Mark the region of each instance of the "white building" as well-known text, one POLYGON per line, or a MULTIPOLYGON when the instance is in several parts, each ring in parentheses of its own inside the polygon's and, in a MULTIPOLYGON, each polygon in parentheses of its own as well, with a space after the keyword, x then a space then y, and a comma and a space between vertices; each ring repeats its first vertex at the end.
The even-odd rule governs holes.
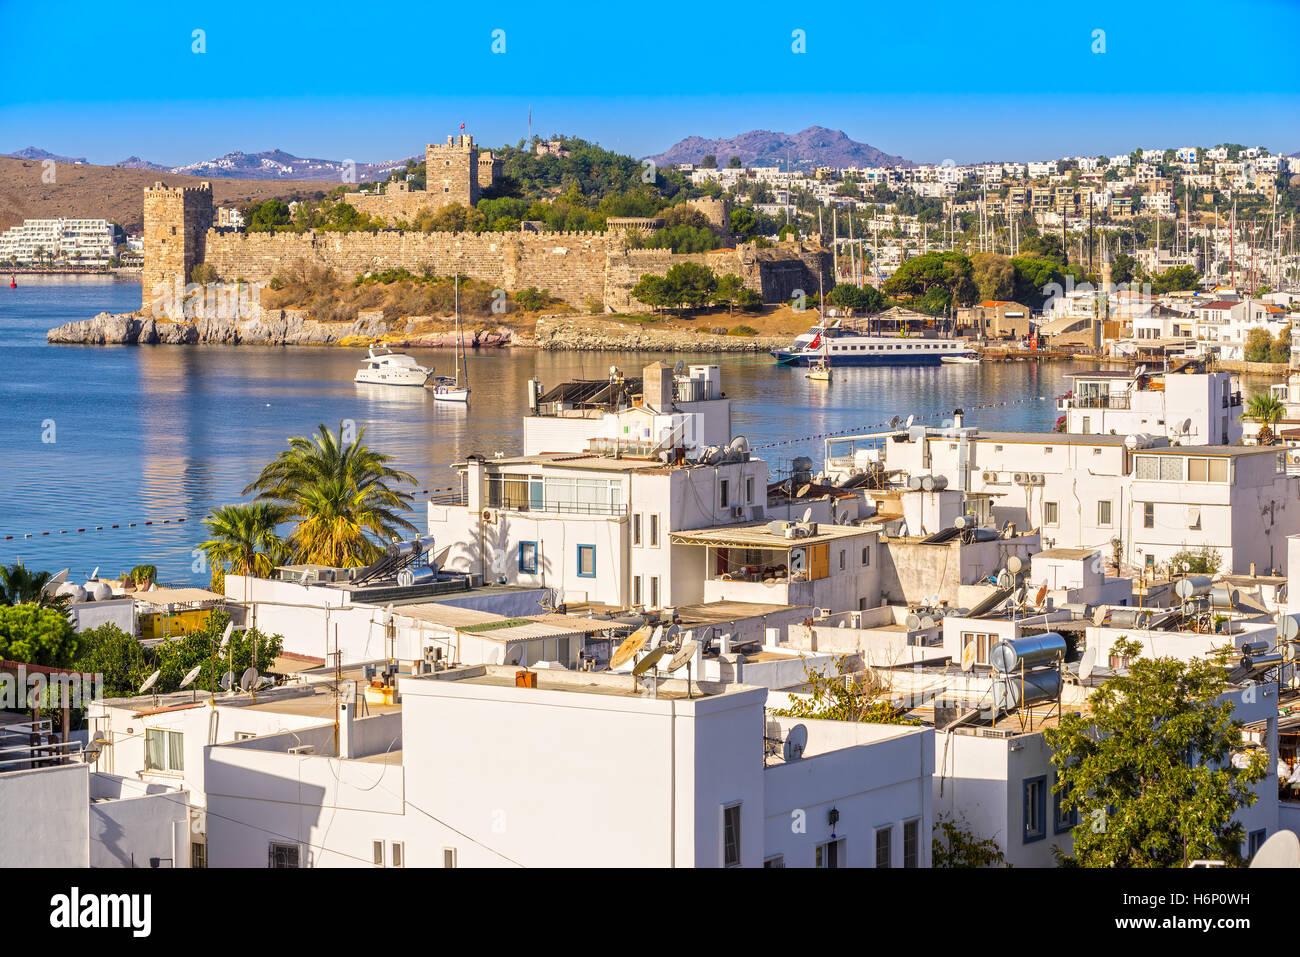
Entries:
POLYGON ((22 225, 12 227, 0 234, 0 261, 14 261, 28 263, 50 260, 89 264, 106 263, 123 241, 118 227, 102 219, 61 219, 27 219, 22 225))
POLYGON ((518 687, 517 669, 479 666, 402 679, 400 714, 355 718, 345 706, 338 719, 296 732, 248 739, 205 750, 210 866, 643 866, 660 867, 781 866, 928 867, 934 732, 922 727, 765 718, 766 689, 738 686, 658 680, 656 694, 647 693, 632 676, 537 671, 530 687, 518 687))
POLYGON ((1212 444, 1229 445, 1240 441, 1242 434, 1240 415, 1242 400, 1240 385, 1230 373, 1193 371, 1135 375, 1127 371, 1092 371, 1071 374, 1072 391, 1057 400, 1057 408, 1066 415, 1065 431, 1074 434, 1126 435, 1133 434, 1161 435, 1184 445, 1212 444))

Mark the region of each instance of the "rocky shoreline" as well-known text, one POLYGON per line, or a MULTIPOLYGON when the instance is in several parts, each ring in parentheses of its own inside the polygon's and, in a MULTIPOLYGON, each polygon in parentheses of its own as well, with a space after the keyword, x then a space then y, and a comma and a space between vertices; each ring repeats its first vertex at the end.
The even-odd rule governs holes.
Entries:
MULTIPOLYGON (((444 329, 422 331, 414 320, 387 321, 381 312, 361 312, 353 322, 323 322, 308 318, 298 310, 276 310, 248 319, 196 319, 187 323, 159 320, 137 314, 100 314, 87 320, 68 323, 47 332, 47 342, 59 344, 124 345, 257 345, 352 346, 378 339, 402 348, 454 348, 455 335, 444 329)), ((466 332, 466 346, 473 348, 523 347, 551 351, 591 351, 764 353, 789 342, 784 337, 719 335, 707 332, 594 317, 551 316, 539 318, 532 333, 503 326, 466 332)))

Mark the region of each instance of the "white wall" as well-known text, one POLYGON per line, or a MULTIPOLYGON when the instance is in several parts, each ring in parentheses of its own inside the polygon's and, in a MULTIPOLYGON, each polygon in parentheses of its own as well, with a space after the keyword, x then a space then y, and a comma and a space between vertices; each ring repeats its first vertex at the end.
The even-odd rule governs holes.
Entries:
POLYGON ((0 773, 0 868, 61 867, 86 867, 90 865, 88 808, 89 804, 88 766, 76 763, 0 773))

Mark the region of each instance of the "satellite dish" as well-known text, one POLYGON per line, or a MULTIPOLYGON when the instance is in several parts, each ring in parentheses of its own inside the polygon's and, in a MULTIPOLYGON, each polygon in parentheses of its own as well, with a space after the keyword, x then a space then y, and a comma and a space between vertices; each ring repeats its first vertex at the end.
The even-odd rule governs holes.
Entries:
POLYGON ((248 691, 254 686, 259 676, 257 671, 250 667, 244 671, 239 680, 239 686, 241 690, 248 691))
POLYGON ((219 644, 219 646, 225 644, 230 638, 233 633, 234 625, 233 621, 227 623, 227 625, 223 631, 219 644))
POLYGON ((48 580, 41 590, 41 595, 52 595, 58 587, 66 581, 70 572, 70 568, 65 568, 48 580))
POLYGON ((667 650, 666 646, 660 645, 649 652, 642 658, 637 663, 632 670, 632 674, 639 676, 654 667, 664 656, 667 650))
POLYGON ((976 652, 976 646, 973 641, 964 647, 961 656, 960 665, 962 672, 970 672, 974 667, 976 652))
POLYGON ((642 626, 626 638, 615 651, 611 657, 608 667, 612 669, 620 667, 632 658, 649 640, 651 633, 649 626, 642 626))
POLYGON ((783 744, 783 757, 786 762, 797 760, 802 757, 807 745, 808 733, 806 726, 801 723, 790 728, 783 744))
POLYGON ((674 370, 676 375, 681 375, 685 369, 685 365, 684 360, 679 359, 677 362, 674 370))
POLYGON ((1108 611, 1106 607, 1098 607, 1093 611, 1092 618, 1092 622, 1094 626, 1101 626, 1105 621, 1108 611))
POLYGON ((91 581, 92 580, 97 580, 100 566, 96 566, 89 577, 91 581))
POLYGON ((1008 589, 1014 586, 1015 580, 1014 575, 1008 571, 1004 569, 996 576, 996 581, 999 588, 1008 589))
POLYGON ((650 643, 652 647, 661 644, 664 636, 664 627, 661 625, 657 625, 650 637, 650 643))
POLYGON ((152 689, 161 674, 160 670, 155 670, 144 682, 138 692, 142 694, 152 689))
POLYGON ((1024 586, 1020 586, 1013 594, 1012 599, 1016 604, 1023 604, 1026 596, 1026 590, 1024 586))
POLYGON ((179 687, 182 688, 189 686, 196 680, 202 669, 202 665, 198 665, 191 669, 185 676, 180 683, 179 687))
POLYGON ((1037 592, 1034 604, 1037 607, 1042 607, 1047 594, 1048 588, 1046 583, 1044 583, 1037 592))
POLYGON ((889 422, 889 427, 892 429, 896 429, 901 421, 901 417, 897 415, 894 415, 889 422))
POLYGON ((908 614, 905 624, 907 629, 911 631, 919 630, 921 626, 921 619, 919 615, 914 612, 908 614))
POLYGON ((800 521, 803 523, 807 523, 811 521, 813 511, 811 507, 805 508, 805 510, 800 521))
POLYGON ((1186 418, 1181 425, 1180 430, 1183 434, 1189 434, 1191 429, 1192 421, 1190 418, 1186 418))
POLYGON ((913 424, 915 420, 915 415, 910 413, 905 422, 905 427, 910 429, 913 424))
POLYGON ((685 642, 664 668, 668 673, 672 673, 680 669, 692 660, 699 646, 698 642, 692 640, 685 642))
POLYGON ((1249 868, 1300 868, 1300 840, 1294 832, 1286 829, 1280 829, 1267 839, 1252 858, 1249 864, 1249 868))
POLYGON ((235 681, 235 676, 233 671, 227 671, 222 677, 218 683, 223 690, 230 691, 235 681))
POLYGON ((1023 567, 1023 562, 1019 557, 1013 555, 1006 560, 1006 569, 1014 575, 1020 573, 1023 567))
POLYGON ((89 741, 83 750, 83 755, 93 761, 97 760, 104 748, 110 744, 109 739, 101 734, 97 734, 93 739, 89 741))
POLYGON ((1082 682, 1088 680, 1096 666, 1097 650, 1095 646, 1089 646, 1084 650, 1079 667, 1079 677, 1082 682))

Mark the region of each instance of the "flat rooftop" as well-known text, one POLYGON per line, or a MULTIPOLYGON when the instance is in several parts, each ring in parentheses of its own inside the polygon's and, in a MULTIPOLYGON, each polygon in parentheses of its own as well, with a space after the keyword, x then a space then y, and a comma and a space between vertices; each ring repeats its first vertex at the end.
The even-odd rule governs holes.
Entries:
POLYGON ((1031 556, 1031 560, 1039 558, 1074 560, 1087 559, 1099 553, 1099 549, 1058 547, 1038 552, 1031 556))
MULTIPOLYGON (((972 441, 1012 444, 1102 446, 1123 447, 1127 436, 1106 434, 1084 434, 1045 432, 1030 432, 990 431, 979 429, 973 431, 970 437, 972 441)), ((927 439, 950 442, 957 441, 957 436, 928 435, 927 439)))
MULTIPOLYGON (((543 669, 534 669, 530 673, 536 675, 536 687, 518 689, 522 692, 544 691, 653 700, 642 679, 627 673, 589 672, 543 669)), ((457 684, 498 688, 517 688, 517 673, 526 670, 515 666, 480 665, 448 670, 420 676, 418 682, 453 682, 457 684)), ((656 697, 660 700, 678 700, 707 698, 736 692, 753 690, 752 686, 693 680, 688 687, 686 679, 665 677, 658 676, 656 697)))
POLYGON ((783 550, 872 533, 872 529, 856 526, 846 526, 818 522, 816 534, 798 538, 789 538, 769 531, 767 522, 760 522, 671 532, 670 539, 673 544, 706 545, 725 547, 768 548, 783 550))

